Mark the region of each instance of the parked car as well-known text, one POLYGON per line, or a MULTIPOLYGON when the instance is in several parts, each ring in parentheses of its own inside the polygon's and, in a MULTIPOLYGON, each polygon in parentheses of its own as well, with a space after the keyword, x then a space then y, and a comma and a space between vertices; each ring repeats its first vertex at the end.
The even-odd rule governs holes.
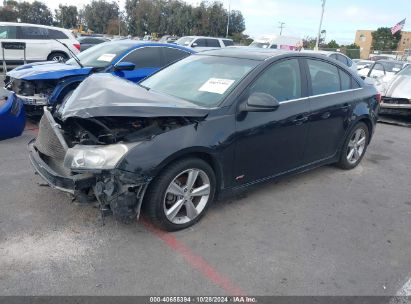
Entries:
POLYGON ((280 35, 266 35, 259 37, 252 42, 249 46, 249 47, 256 48, 277 49, 290 50, 297 50, 299 46, 302 46, 302 39, 297 37, 286 36, 280 35))
POLYGON ((154 223, 166 230, 178 230, 192 225, 202 217, 214 198, 265 181, 327 164, 336 163, 343 169, 352 169, 361 162, 375 129, 380 97, 373 86, 365 85, 361 78, 344 65, 320 55, 278 51, 253 53, 247 50, 225 48, 196 54, 182 60, 158 72, 137 85, 106 74, 96 74, 85 80, 67 101, 53 116, 47 109, 40 122, 38 137, 29 144, 29 155, 34 168, 49 185, 78 197, 83 193, 95 195, 105 213, 109 210, 119 219, 130 220, 138 216, 142 205, 154 223))
POLYGON ((95 45, 109 41, 110 41, 109 39, 102 37, 83 36, 81 37, 79 37, 78 40, 80 44, 80 51, 83 51, 95 45))
POLYGON ((131 40, 120 40, 107 42, 94 46, 79 54, 78 59, 74 58, 65 63, 49 62, 29 64, 21 66, 7 73, 5 80, 6 88, 15 92, 20 99, 24 102, 28 111, 35 114, 42 111, 43 105, 56 105, 61 103, 70 96, 74 89, 87 77, 95 73, 109 73, 132 81, 137 82, 159 70, 163 67, 192 54, 194 50, 173 44, 162 44, 150 42, 142 42, 131 40))
POLYGON ((383 95, 381 104, 381 108, 380 113, 385 114, 400 114, 411 115, 411 66, 409 65, 394 76, 383 95))
POLYGON ((357 70, 361 70, 365 68, 369 68, 374 62, 375 61, 368 60, 354 59, 353 61, 356 65, 357 66, 357 70))
POLYGON ((222 48, 230 46, 233 46, 234 44, 232 39, 224 38, 219 38, 199 36, 185 36, 175 41, 175 43, 186 47, 196 48, 198 51, 218 48, 222 48))
POLYGON ((349 67, 352 71, 357 72, 357 65, 347 56, 339 52, 327 51, 316 51, 304 50, 305 53, 315 53, 320 54, 327 57, 334 59, 340 62, 349 67))
MULTIPOLYGON (((27 62, 46 61, 65 61, 71 57, 70 50, 73 54, 78 54, 80 50, 80 44, 76 39, 70 30, 61 28, 34 24, 5 22, 0 22, 0 42, 26 42, 26 56, 27 62), (70 51, 64 46, 60 42, 66 44, 70 51)), ((9 65, 19 65, 23 63, 23 52, 20 50, 5 50, 6 63, 9 65)))
POLYGON ((369 68, 365 68, 358 71, 359 75, 364 78, 370 78, 370 81, 373 81, 375 85, 379 92, 383 93, 387 90, 387 86, 398 72, 402 70, 405 67, 410 65, 411 63, 403 61, 387 60, 378 60, 372 64, 369 68))
POLYGON ((159 39, 160 44, 161 43, 175 43, 179 38, 177 36, 165 35, 163 36, 159 39))

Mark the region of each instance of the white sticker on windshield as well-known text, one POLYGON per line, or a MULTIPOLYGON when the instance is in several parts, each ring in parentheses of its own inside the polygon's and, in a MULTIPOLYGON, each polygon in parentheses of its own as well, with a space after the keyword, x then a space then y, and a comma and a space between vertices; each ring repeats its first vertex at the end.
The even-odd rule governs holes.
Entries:
POLYGON ((235 80, 226 79, 210 78, 200 87, 199 91, 203 91, 207 92, 220 94, 224 94, 227 90, 235 81, 235 80))
POLYGON ((107 53, 109 54, 104 54, 97 58, 98 62, 99 61, 111 62, 112 60, 116 55, 117 54, 111 54, 107 53))

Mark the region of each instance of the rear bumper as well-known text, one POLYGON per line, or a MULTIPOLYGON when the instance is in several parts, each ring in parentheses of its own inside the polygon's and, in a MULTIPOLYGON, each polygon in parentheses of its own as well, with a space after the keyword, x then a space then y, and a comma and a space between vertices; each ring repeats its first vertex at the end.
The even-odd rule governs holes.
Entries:
POLYGON ((36 149, 34 145, 36 139, 34 139, 28 143, 29 156, 30 160, 36 172, 42 177, 45 182, 53 188, 69 193, 74 194, 76 190, 86 189, 95 185, 96 179, 94 175, 90 173, 84 173, 71 176, 64 176, 56 172, 51 168, 47 164, 41 157, 39 153, 36 149))

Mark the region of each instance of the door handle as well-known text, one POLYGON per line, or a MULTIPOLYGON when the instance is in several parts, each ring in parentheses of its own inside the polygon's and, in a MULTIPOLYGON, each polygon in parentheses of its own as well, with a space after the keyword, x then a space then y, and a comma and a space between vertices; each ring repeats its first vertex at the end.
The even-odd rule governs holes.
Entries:
POLYGON ((299 125, 303 124, 304 122, 308 120, 308 116, 304 115, 300 115, 296 117, 293 121, 294 124, 299 125))
POLYGON ((331 115, 331 113, 330 112, 326 112, 322 114, 321 117, 323 119, 328 119, 331 115))
POLYGON ((349 110, 350 106, 348 103, 344 103, 344 104, 341 109, 343 110, 341 111, 347 112, 349 110))

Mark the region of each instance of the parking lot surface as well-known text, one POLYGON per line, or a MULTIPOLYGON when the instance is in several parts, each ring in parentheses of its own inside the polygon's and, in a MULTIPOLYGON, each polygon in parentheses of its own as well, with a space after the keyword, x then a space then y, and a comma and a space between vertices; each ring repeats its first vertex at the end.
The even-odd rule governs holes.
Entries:
POLYGON ((373 141, 362 163, 353 171, 345 171, 329 166, 254 188, 244 196, 216 202, 201 221, 191 228, 175 233, 164 233, 152 227, 144 220, 128 225, 121 224, 108 217, 102 227, 97 208, 72 203, 71 198, 65 194, 44 186, 41 178, 35 175, 27 157, 26 144, 36 133, 35 127, 29 126, 21 137, 0 142, 0 295, 214 295, 238 294, 255 295, 393 295, 406 292, 411 272, 411 197, 410 193, 411 167, 410 149, 411 129, 394 125, 379 124, 373 141))

